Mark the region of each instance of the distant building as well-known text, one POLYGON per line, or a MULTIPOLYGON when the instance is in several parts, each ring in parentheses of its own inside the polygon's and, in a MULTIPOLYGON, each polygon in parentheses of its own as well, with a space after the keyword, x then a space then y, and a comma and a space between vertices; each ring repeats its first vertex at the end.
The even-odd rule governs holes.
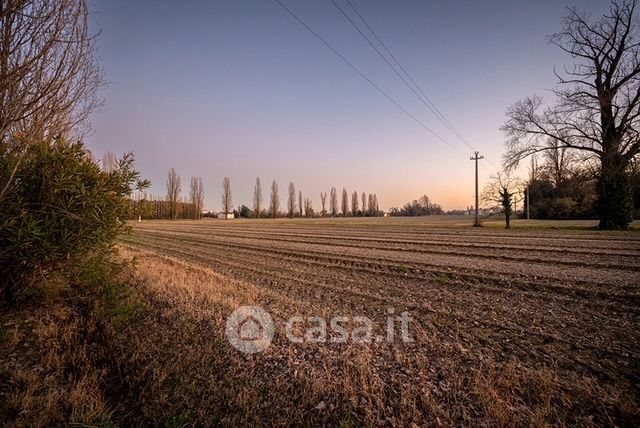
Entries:
POLYGON ((224 212, 219 212, 218 215, 218 219, 234 219, 234 214, 232 213, 227 213, 226 216, 224 212))

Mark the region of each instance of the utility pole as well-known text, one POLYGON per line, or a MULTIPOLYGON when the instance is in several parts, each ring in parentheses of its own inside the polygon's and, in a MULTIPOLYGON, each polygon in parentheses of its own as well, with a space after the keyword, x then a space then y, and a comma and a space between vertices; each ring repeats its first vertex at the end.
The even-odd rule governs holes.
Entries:
POLYGON ((475 161, 475 218, 474 227, 480 227, 479 212, 479 201, 478 178, 478 160, 484 159, 484 156, 479 156, 479 152, 475 150, 475 156, 469 159, 475 161))

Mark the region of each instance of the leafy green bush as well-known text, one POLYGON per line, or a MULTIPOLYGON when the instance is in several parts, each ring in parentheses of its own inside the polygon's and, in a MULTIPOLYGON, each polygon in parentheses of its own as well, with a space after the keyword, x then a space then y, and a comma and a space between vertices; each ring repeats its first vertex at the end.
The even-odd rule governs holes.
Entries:
POLYGON ((88 256, 112 251, 115 238, 128 230, 126 221, 129 217, 130 204, 129 197, 134 190, 146 187, 150 183, 140 179, 139 173, 133 169, 134 157, 130 152, 118 162, 118 166, 113 172, 104 172, 81 143, 68 143, 62 140, 57 140, 52 143, 30 144, 20 151, 10 150, 8 145, 0 146, 0 187, 10 184, 0 196, 0 273, 5 299, 12 303, 14 292, 30 285, 53 272, 63 272, 80 263, 88 256))

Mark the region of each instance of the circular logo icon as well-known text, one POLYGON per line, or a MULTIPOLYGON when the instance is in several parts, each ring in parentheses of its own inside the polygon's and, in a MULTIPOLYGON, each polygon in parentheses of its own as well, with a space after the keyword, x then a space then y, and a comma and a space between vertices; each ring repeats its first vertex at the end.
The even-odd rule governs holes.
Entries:
POLYGON ((241 352, 248 354, 252 354, 264 351, 270 344, 273 338, 275 329, 273 321, 269 313, 257 306, 242 306, 237 309, 228 317, 226 325, 226 336, 231 345, 241 352))

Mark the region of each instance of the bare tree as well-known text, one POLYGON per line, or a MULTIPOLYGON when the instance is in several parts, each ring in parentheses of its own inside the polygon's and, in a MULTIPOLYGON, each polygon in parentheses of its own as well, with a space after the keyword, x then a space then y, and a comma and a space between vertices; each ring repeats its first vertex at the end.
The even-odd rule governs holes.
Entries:
POLYGON ((565 68, 562 75, 555 73, 560 83, 554 91, 557 101, 555 105, 543 109, 542 99, 536 96, 518 101, 507 110, 508 119, 502 128, 507 138, 506 168, 515 167, 519 161, 532 154, 556 149, 559 145, 595 158, 599 161, 597 210, 600 218, 600 227, 604 229, 627 228, 632 218, 632 200, 627 170, 632 160, 640 154, 640 38, 635 10, 636 0, 613 0, 610 6, 610 12, 593 22, 586 13, 570 8, 562 30, 550 38, 551 43, 567 53, 576 61, 573 67, 565 68))
POLYGON ((521 180, 508 174, 500 173, 491 176, 489 181, 482 192, 482 202, 489 207, 496 204, 502 207, 505 217, 506 228, 510 228, 510 220, 515 204, 519 203, 524 197, 524 192, 525 186, 521 180))
POLYGON ((374 205, 373 196, 372 194, 368 194, 367 209, 368 215, 373 216, 374 210, 374 205))
POLYGON ((11 173, 0 181, 0 201, 5 197, 26 154, 26 146, 33 143, 47 141, 60 137, 82 137, 88 128, 88 115, 101 104, 97 97, 97 92, 104 84, 103 73, 97 61, 94 37, 89 32, 89 13, 85 0, 33 1, 0 0, 0 142, 7 154, 17 154, 17 160, 11 169, 11 173))
POLYGON ((168 171, 167 186, 167 197, 169 204, 170 216, 173 220, 177 219, 177 208, 179 200, 179 196, 182 190, 181 185, 181 179, 173 167, 168 171))
POLYGON ((274 219, 278 216, 280 200, 278 186, 275 180, 274 180, 271 187, 270 202, 270 211, 271 215, 274 219))
POLYGON ((259 219, 261 214, 262 204, 263 198, 262 194, 260 178, 258 177, 255 184, 254 191, 253 202, 253 206, 256 217, 257 218, 259 219))
POLYGON ((546 164, 556 187, 562 184, 568 176, 570 172, 570 167, 575 157, 575 152, 571 152, 568 147, 562 145, 556 140, 552 140, 548 142, 552 148, 544 152, 546 164))
POLYGON ((342 214, 345 218, 349 213, 349 209, 348 194, 345 188, 343 188, 342 193, 341 204, 341 208, 342 214))
POLYGON ((202 216, 202 212, 204 204, 204 191, 203 182, 201 177, 191 177, 190 194, 190 201, 193 207, 194 212, 192 217, 195 219, 200 219, 202 216))
POLYGON ((103 155, 102 162, 102 170, 106 172, 110 172, 114 171, 117 167, 117 159, 114 153, 112 152, 107 152, 103 155))
POLYGON ((322 217, 325 217, 326 213, 326 205, 327 193, 325 192, 321 192, 320 195, 322 208, 322 212, 321 213, 322 217))
POLYGON ((373 198, 373 204, 374 212, 374 216, 378 216, 380 211, 379 210, 379 206, 378 201, 377 194, 374 193, 373 198))
POLYGON ((205 192, 202 177, 197 177, 197 184, 196 188, 197 188, 196 192, 197 208, 198 212, 197 213, 198 220, 202 218, 202 213, 204 209, 204 204, 205 192))
POLYGON ((309 198, 305 198, 304 203, 304 208, 306 217, 313 217, 313 212, 312 203, 310 199, 309 198))
POLYGON ((357 191, 352 192, 351 201, 351 207, 352 215, 356 216, 359 210, 359 199, 357 191))
POLYGON ((367 198, 365 192, 363 192, 361 196, 362 202, 362 207, 363 215, 367 216, 367 198))
POLYGON ((223 182, 222 208, 225 214, 225 217, 232 212, 233 205, 232 198, 232 194, 231 190, 230 181, 228 177, 224 177, 223 182))
POLYGON ((304 213, 303 212, 303 200, 302 193, 300 190, 298 193, 298 205, 300 217, 303 217, 304 213))
POLYGON ((296 192, 295 185, 291 181, 288 188, 288 217, 293 218, 295 213, 296 207, 296 192))
POLYGON ((96 92, 104 85, 103 73, 97 62, 95 38, 89 31, 89 14, 87 2, 83 0, 36 1, 0 0, 0 92, 0 143, 10 142, 15 134, 25 135, 32 141, 53 139, 58 136, 69 137, 73 131, 74 137, 80 137, 89 114, 101 104, 96 92))
POLYGON ((530 182, 537 180, 538 176, 539 167, 538 164, 538 158, 536 154, 535 154, 531 156, 531 162, 529 170, 530 174, 529 178, 530 182))
POLYGON ((332 217, 336 217, 338 213, 338 200, 337 191, 335 187, 332 187, 330 191, 330 209, 331 215, 332 217))

